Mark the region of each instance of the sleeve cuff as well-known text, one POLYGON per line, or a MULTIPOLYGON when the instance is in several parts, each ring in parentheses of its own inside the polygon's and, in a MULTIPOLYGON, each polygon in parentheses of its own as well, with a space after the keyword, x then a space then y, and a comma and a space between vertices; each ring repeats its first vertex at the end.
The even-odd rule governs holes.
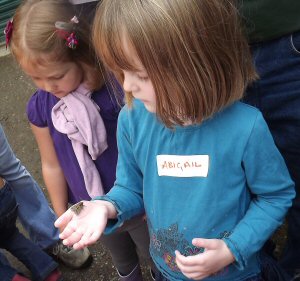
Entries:
POLYGON ((229 248, 233 255, 235 259, 235 262, 232 264, 235 266, 240 270, 244 270, 247 264, 246 262, 240 253, 239 249, 234 241, 231 240, 230 237, 224 237, 226 238, 222 238, 222 239, 226 244, 228 248, 229 248))
POLYGON ((118 205, 107 196, 103 195, 105 196, 99 196, 92 198, 92 201, 96 200, 100 200, 107 201, 113 204, 115 207, 117 211, 117 218, 115 219, 109 219, 107 223, 107 225, 104 231, 104 235, 110 234, 114 232, 120 227, 123 225, 124 220, 122 217, 122 213, 119 208, 118 205))

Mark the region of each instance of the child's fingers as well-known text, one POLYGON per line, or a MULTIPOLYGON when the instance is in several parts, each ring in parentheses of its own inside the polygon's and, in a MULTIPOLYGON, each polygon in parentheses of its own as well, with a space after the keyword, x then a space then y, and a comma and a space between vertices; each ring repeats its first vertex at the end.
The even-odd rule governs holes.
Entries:
POLYGON ((73 245, 73 248, 76 249, 80 249, 86 247, 95 243, 99 238, 101 234, 99 231, 90 230, 86 230, 83 234, 78 242, 73 245))
POLYGON ((81 243, 85 245, 90 245, 94 243, 99 239, 100 235, 96 235, 96 233, 98 234, 98 231, 96 231, 92 229, 92 230, 85 231, 82 236, 80 242, 81 243))
POLYGON ((73 213, 69 210, 67 211, 63 214, 54 222, 54 226, 58 228, 65 228, 66 225, 71 221, 73 217, 73 213))
POLYGON ((195 238, 192 240, 192 244, 197 247, 200 248, 204 248, 208 250, 212 250, 217 248, 219 245, 219 239, 209 239, 199 238, 195 238))
POLYGON ((176 262, 182 266, 188 267, 199 266, 199 263, 201 266, 201 261, 198 256, 183 256, 180 252, 176 250, 175 252, 176 258, 176 262))
POLYGON ((72 234, 76 232, 78 227, 77 221, 74 217, 72 221, 72 218, 67 224, 63 230, 59 235, 60 239, 64 239, 64 240, 71 236, 72 234))
POLYGON ((88 246, 88 245, 85 244, 80 241, 76 243, 72 246, 75 250, 79 250, 84 248, 88 246))
POLYGON ((78 233, 79 232, 75 232, 73 233, 67 238, 63 240, 63 244, 68 246, 72 246, 77 243, 81 240, 82 234, 78 233))
POLYGON ((186 257, 180 254, 179 251, 175 251, 176 257, 176 262, 178 267, 183 274, 190 279, 197 280, 201 280, 209 275, 203 263, 199 257, 198 255, 194 256, 188 256, 186 257))

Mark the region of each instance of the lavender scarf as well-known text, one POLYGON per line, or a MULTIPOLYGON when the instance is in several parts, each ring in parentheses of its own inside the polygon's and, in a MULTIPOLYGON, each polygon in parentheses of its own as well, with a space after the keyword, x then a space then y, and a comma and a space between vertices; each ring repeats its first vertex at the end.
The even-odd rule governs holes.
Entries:
POLYGON ((99 113, 100 109, 91 98, 91 92, 85 88, 82 83, 78 88, 61 99, 52 109, 52 119, 54 127, 60 132, 67 135, 70 140, 83 175, 87 192, 91 198, 96 196, 103 195, 104 193, 99 173, 93 161, 97 159, 107 148, 106 135, 105 127, 102 119, 99 113))

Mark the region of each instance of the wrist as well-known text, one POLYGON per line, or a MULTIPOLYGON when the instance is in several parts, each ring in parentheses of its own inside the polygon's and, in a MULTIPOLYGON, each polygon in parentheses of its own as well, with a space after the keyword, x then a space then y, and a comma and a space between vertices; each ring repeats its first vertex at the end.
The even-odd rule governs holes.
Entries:
POLYGON ((111 202, 103 200, 96 200, 92 202, 94 202, 101 207, 101 208, 106 215, 107 219, 116 219, 117 217, 117 211, 115 207, 111 202))
POLYGON ((227 260, 229 265, 230 264, 235 262, 235 258, 233 254, 227 244, 222 240, 221 240, 223 243, 226 254, 227 260))

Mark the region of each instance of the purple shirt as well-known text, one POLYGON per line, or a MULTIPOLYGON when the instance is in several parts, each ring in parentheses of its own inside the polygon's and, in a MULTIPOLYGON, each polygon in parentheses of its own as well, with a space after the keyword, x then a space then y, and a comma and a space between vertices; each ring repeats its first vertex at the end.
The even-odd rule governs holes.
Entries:
MULTIPOLYGON (((36 126, 41 127, 48 127, 52 138, 59 162, 64 173, 64 175, 68 184, 69 202, 71 203, 75 203, 81 200, 89 200, 91 199, 86 190, 83 176, 72 146, 71 142, 66 134, 62 134, 56 130, 52 122, 51 113, 53 106, 60 100, 50 93, 39 89, 30 99, 27 105, 27 113, 29 121, 36 126)), ((117 150, 116 134, 117 120, 120 109, 114 96, 113 95, 113 91, 104 86, 99 91, 95 91, 92 95, 92 98, 100 108, 100 114, 104 122, 106 130, 108 147, 94 162, 98 171, 99 171, 103 186, 106 193, 110 190, 114 183, 118 155, 117 150)))

